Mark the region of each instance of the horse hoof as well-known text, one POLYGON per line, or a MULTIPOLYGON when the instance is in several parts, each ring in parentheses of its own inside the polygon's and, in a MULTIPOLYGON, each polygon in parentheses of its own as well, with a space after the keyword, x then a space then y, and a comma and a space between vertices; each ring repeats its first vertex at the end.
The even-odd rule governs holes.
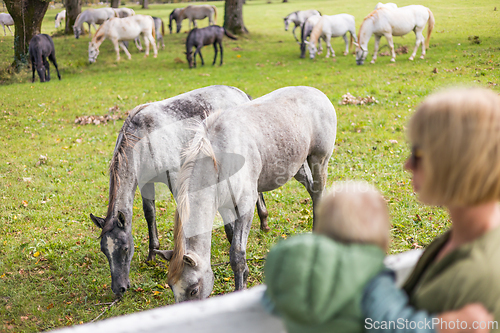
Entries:
POLYGON ((424 55, 421 55, 420 59, 424 59, 424 55))
POLYGON ((268 232, 272 229, 267 225, 263 226, 261 226, 261 230, 267 233, 268 232))
MULTIPOLYGON (((393 58, 389 61, 394 62, 395 62, 395 59, 393 58)), ((412 58, 411 60, 413 60, 412 58)))
POLYGON ((369 63, 374 64, 375 62, 375 60, 373 60, 369 63))
POLYGON ((348 55, 348 52, 344 52, 343 55, 346 56, 348 55))
POLYGON ((415 59, 412 57, 410 57, 409 60, 412 61, 415 59))

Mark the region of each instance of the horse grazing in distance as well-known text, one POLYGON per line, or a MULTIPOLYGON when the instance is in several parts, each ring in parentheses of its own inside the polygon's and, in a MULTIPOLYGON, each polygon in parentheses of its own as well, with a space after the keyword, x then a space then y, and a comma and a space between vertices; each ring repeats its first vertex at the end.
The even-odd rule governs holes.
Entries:
POLYGON ((373 57, 370 63, 375 63, 379 47, 379 43, 382 36, 386 38, 392 53, 391 62, 395 62, 395 54, 392 36, 402 36, 412 31, 415 31, 416 41, 414 51, 408 60, 413 60, 420 44, 422 48, 421 59, 424 59, 426 49, 429 45, 430 38, 435 22, 433 14, 429 8, 419 5, 412 5, 394 9, 380 8, 375 10, 366 17, 360 26, 359 35, 359 44, 356 42, 356 62, 359 66, 363 64, 368 54, 368 42, 372 35, 375 35, 375 44, 373 57), (427 39, 422 35, 426 24, 428 25, 427 39))
POLYGON ((231 244, 229 253, 231 267, 234 273, 235 290, 244 289, 249 272, 246 262, 246 247, 254 213, 254 206, 259 192, 270 191, 281 187, 293 177, 304 185, 312 198, 313 206, 313 221, 316 214, 316 207, 326 185, 328 164, 334 148, 337 123, 335 109, 327 96, 317 89, 310 87, 285 87, 229 110, 212 114, 199 126, 189 146, 184 152, 185 160, 179 172, 177 188, 177 210, 174 223, 174 249, 169 251, 155 251, 169 261, 168 282, 177 302, 206 298, 211 294, 215 277, 211 267, 211 230, 217 210, 224 221, 226 235, 231 244), (309 168, 310 178, 304 171, 306 164, 309 168))
POLYGON ((116 17, 122 18, 131 16, 135 15, 135 11, 133 9, 127 8, 112 8, 115 12, 116 13, 116 17))
POLYGON ((375 6, 375 10, 379 8, 398 9, 396 8, 398 8, 396 4, 394 3, 387 3, 385 4, 380 2, 375 6))
POLYGON ((290 23, 294 23, 294 27, 292 31, 294 37, 297 42, 298 42, 298 40, 295 34, 295 30, 297 27, 301 27, 307 20, 310 17, 315 15, 320 16, 322 16, 320 12, 316 10, 306 10, 304 11, 297 11, 290 14, 285 17, 284 18, 285 31, 288 31, 289 25, 290 23))
POLYGON ((60 25, 61 21, 66 19, 66 10, 62 10, 62 11, 57 14, 56 13, 55 22, 55 28, 58 28, 60 25))
MULTIPOLYGON (((306 47, 306 43, 307 39, 311 34, 312 31, 314 27, 318 22, 321 18, 322 17, 318 15, 315 15, 311 16, 306 20, 302 26, 301 35, 300 51, 301 50, 300 58, 305 58, 306 47)), ((318 50, 317 54, 319 55, 322 51, 321 40, 321 35, 318 39, 318 50)))
POLYGON ((215 65, 218 50, 217 49, 217 44, 219 45, 220 53, 220 67, 223 62, 223 53, 222 40, 224 35, 233 40, 238 40, 235 36, 229 33, 225 28, 218 26, 214 25, 200 29, 195 28, 189 32, 186 42, 186 55, 188 63, 190 68, 196 67, 196 54, 199 54, 203 67, 204 61, 201 53, 201 49, 203 46, 213 44, 215 52, 213 63, 212 65, 215 65), (196 49, 193 56, 192 49, 194 46, 196 49))
POLYGON ((102 24, 109 19, 116 16, 116 12, 111 8, 100 8, 98 9, 88 9, 78 15, 73 27, 75 38, 78 39, 80 35, 84 33, 83 24, 85 21, 89 27, 89 37, 92 38, 91 29, 91 24, 97 32, 98 29, 96 24, 102 24))
POLYGON ((316 25, 314 27, 311 33, 310 41, 305 43, 309 45, 310 58, 313 60, 317 51, 316 44, 320 36, 325 40, 326 46, 328 51, 326 57, 328 58, 331 52, 333 57, 335 57, 335 53, 331 45, 331 37, 337 37, 342 36, 345 42, 345 48, 344 55, 349 54, 349 48, 352 43, 353 39, 357 42, 355 23, 354 16, 347 14, 340 14, 331 16, 323 15, 316 25), (350 32, 350 44, 347 36, 347 32, 350 32))
POLYGON ((6 36, 6 32, 5 27, 6 25, 8 29, 11 33, 13 37, 13 33, 9 26, 14 26, 14 22, 11 15, 7 13, 0 13, 0 24, 2 25, 4 32, 4 36, 6 36))
MULTIPOLYGON (((171 13, 169 16, 169 26, 170 34, 172 34, 172 20, 175 20, 176 24, 176 27, 179 20, 179 16, 180 12, 185 8, 175 8, 171 13)), ((178 33, 180 32, 180 28, 177 32, 178 33)))
POLYGON ((157 43, 157 47, 159 50, 160 46, 160 39, 161 41, 162 49, 164 49, 165 48, 164 39, 163 37, 165 33, 164 24, 163 20, 160 18, 156 17, 152 17, 154 21, 155 27, 156 39, 157 43))
POLYGON ((57 63, 55 55, 55 49, 53 41, 50 36, 44 34, 34 35, 29 44, 29 54, 32 66, 32 82, 36 81, 35 80, 35 70, 37 71, 41 82, 46 82, 50 81, 50 66, 47 58, 53 63, 56 69, 59 80, 61 80, 61 76, 59 72, 57 63))
POLYGON ((187 18, 189 23, 189 29, 191 29, 191 22, 194 28, 197 28, 196 20, 200 20, 208 17, 209 21, 209 25, 213 25, 217 23, 217 10, 215 6, 209 5, 189 5, 181 10, 178 15, 178 17, 176 21, 177 25, 177 33, 179 33, 181 29, 182 25, 182 21, 187 18))
POLYGON ((143 15, 135 15, 130 17, 120 18, 113 18, 103 23, 97 31, 88 48, 89 56, 89 62, 93 64, 96 60, 99 53, 99 47, 106 38, 110 39, 114 45, 117 56, 117 61, 120 60, 119 47, 120 45, 130 61, 131 56, 125 45, 122 41, 134 40, 142 34, 143 36, 146 47, 145 57, 149 56, 149 46, 152 45, 155 59, 157 56, 157 50, 155 40, 155 31, 153 18, 151 16, 143 15))
MULTIPOLYGON (((190 130, 196 120, 201 121, 214 112, 231 108, 250 101, 249 96, 237 88, 218 85, 198 89, 164 100, 138 106, 130 112, 119 133, 110 166, 109 201, 106 218, 101 218, 90 214, 91 219, 101 230, 101 249, 108 259, 111 272, 111 289, 117 296, 121 296, 130 287, 129 278, 130 264, 134 251, 134 246, 132 234, 133 204, 136 188, 140 187, 144 213, 149 232, 149 253, 146 261, 155 260, 155 252, 160 247, 156 222, 155 199, 159 199, 159 193, 155 193, 155 183, 164 183, 176 198, 179 172, 183 161, 182 148, 194 137, 194 132, 190 130)), ((267 212, 263 200, 259 200, 258 207, 262 230, 268 230, 267 221, 267 212)))

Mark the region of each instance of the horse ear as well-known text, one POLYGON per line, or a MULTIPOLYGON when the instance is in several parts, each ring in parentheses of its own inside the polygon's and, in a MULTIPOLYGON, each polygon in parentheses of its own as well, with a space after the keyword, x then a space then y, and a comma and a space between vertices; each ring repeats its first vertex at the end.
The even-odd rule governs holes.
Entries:
POLYGON ((122 229, 124 229, 126 219, 124 213, 120 211, 118 211, 118 213, 117 226, 122 229))
POLYGON ((193 255, 188 254, 184 254, 183 259, 184 263, 192 267, 196 267, 197 265, 197 261, 193 255))
POLYGON ((167 261, 170 261, 173 255, 173 250, 158 250, 154 249, 153 252, 161 258, 167 261))
POLYGON ((101 229, 103 229, 103 228, 105 224, 105 219, 103 218, 98 217, 94 216, 91 212, 90 217, 91 219, 95 225, 101 229))

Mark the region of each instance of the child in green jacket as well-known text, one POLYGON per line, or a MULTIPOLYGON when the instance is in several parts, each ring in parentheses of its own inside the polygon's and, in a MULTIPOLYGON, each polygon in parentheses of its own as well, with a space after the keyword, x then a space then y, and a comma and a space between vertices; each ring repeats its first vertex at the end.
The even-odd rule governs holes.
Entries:
MULTIPOLYGON (((458 329, 443 328, 439 323, 460 319, 469 323, 471 328, 473 321, 487 320, 492 318, 480 304, 469 305, 458 311, 433 316, 424 311, 418 311, 408 305, 408 296, 395 286, 393 273, 385 268, 383 262, 389 243, 389 217, 385 201, 378 191, 367 183, 357 182, 336 183, 332 190, 324 196, 318 208, 314 234, 300 235, 281 242, 269 252, 265 267, 265 280, 267 287, 264 303, 267 308, 282 317, 289 333, 314 332, 346 333, 365 332, 458 332, 458 329), (382 293, 390 302, 376 303, 377 297, 371 297, 377 293, 382 293)), ((485 332, 478 329, 469 331, 485 332)))

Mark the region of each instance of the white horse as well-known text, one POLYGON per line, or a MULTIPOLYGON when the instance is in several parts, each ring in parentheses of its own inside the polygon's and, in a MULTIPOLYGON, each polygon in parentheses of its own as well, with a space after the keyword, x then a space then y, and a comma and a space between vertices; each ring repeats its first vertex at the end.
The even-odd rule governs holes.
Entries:
POLYGON ((91 31, 91 24, 97 32, 98 29, 96 24, 102 24, 109 19, 116 16, 115 11, 111 8, 100 8, 98 9, 88 9, 78 15, 78 16, 73 27, 75 37, 77 40, 82 33, 83 35, 83 23, 87 22, 89 29, 89 37, 92 38, 91 31))
POLYGON ((321 16, 320 12, 316 10, 306 10, 304 11, 297 11, 290 14, 285 17, 284 18, 285 31, 288 31, 289 25, 291 22, 295 25, 292 31, 293 34, 296 41, 298 42, 298 40, 295 34, 295 29, 300 26, 301 26, 306 22, 309 17, 316 15, 321 16))
POLYGON ((426 47, 428 47, 431 35, 435 22, 433 14, 428 8, 420 5, 412 5, 395 9, 380 8, 374 11, 366 17, 361 25, 359 32, 359 44, 356 43, 356 61, 358 65, 362 65, 368 54, 367 45, 373 33, 375 36, 375 44, 373 57, 371 63, 374 63, 377 58, 380 40, 382 36, 386 36, 392 55, 391 62, 395 62, 395 54, 392 36, 402 36, 414 30, 416 37, 416 42, 414 50, 409 60, 413 60, 420 44, 422 47, 422 53, 420 58, 424 60, 426 47), (423 30, 428 23, 427 40, 423 35, 423 30))
POLYGON ((61 21, 66 19, 66 10, 62 10, 62 11, 57 14, 56 13, 55 22, 55 28, 58 28, 60 25, 61 21))
POLYGON ((119 46, 120 45, 130 61, 131 55, 122 41, 135 40, 142 32, 146 48, 145 57, 149 56, 149 46, 152 45, 155 59, 157 56, 157 49, 155 41, 155 31, 153 18, 151 16, 143 15, 136 15, 125 18, 113 18, 103 23, 97 31, 93 39, 89 44, 89 62, 94 63, 99 53, 99 47, 106 38, 110 39, 114 45, 115 50, 117 54, 117 61, 120 61, 119 46))
POLYGON ((356 43, 357 39, 355 29, 355 21, 354 16, 347 14, 340 14, 331 16, 323 15, 314 27, 311 33, 310 41, 307 42, 311 59, 314 59, 316 52, 317 52, 316 45, 320 36, 324 39, 327 47, 327 59, 330 55, 330 51, 332 53, 332 57, 335 57, 335 53, 330 43, 331 37, 337 37, 342 36, 345 42, 345 50, 343 54, 346 55, 349 53, 349 42, 347 36, 347 32, 350 32, 351 40, 351 45, 353 38, 356 43))
POLYGON ((380 2, 375 6, 375 10, 379 8, 398 9, 396 8, 398 8, 396 4, 394 3, 387 3, 385 4, 381 2, 380 2))
POLYGON ((127 8, 113 8, 113 9, 115 12, 117 17, 122 18, 131 16, 135 15, 135 11, 133 9, 127 8))
POLYGON ((2 25, 4 32, 4 37, 6 34, 5 25, 8 28, 12 35, 13 37, 13 33, 9 26, 15 25, 14 24, 14 22, 10 14, 4 13, 0 13, 0 24, 2 25))
POLYGON ((217 18, 217 10, 215 6, 209 5, 190 5, 181 10, 176 21, 177 25, 177 33, 179 33, 181 29, 182 25, 182 20, 187 18, 189 22, 189 30, 191 30, 191 22, 195 28, 197 28, 197 24, 195 20, 200 20, 208 17, 209 21, 209 25, 213 25, 216 24, 217 18))

